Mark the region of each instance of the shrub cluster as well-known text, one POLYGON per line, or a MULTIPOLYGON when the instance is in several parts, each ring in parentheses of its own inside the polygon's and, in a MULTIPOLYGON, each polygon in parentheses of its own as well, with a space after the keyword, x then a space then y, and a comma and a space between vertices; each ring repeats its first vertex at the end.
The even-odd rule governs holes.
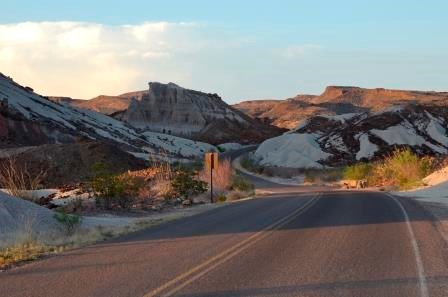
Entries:
POLYGON ((239 175, 235 175, 233 178, 231 189, 234 190, 245 192, 252 192, 254 189, 254 185, 239 175))
POLYGON ((74 214, 67 214, 63 212, 55 212, 54 217, 58 222, 62 224, 64 228, 67 235, 72 235, 76 229, 80 225, 82 221, 82 217, 79 216, 74 214))
POLYGON ((129 209, 131 206, 138 192, 142 185, 142 183, 140 179, 133 177, 127 174, 121 175, 113 175, 106 165, 101 163, 97 163, 93 165, 93 176, 90 183, 96 197, 96 203, 98 207, 106 209, 111 209, 115 206, 118 206, 123 209, 129 209))
POLYGON ((189 170, 179 170, 175 172, 175 173, 171 183, 172 188, 175 192, 175 196, 177 196, 182 199, 188 199, 192 196, 198 195, 203 193, 207 191, 208 187, 207 183, 198 179, 197 175, 193 172, 189 170))
POLYGON ((247 155, 245 155, 240 159, 240 163, 243 168, 251 172, 253 172, 259 174, 263 174, 264 170, 264 167, 260 165, 247 155))
MULTIPOLYGON (((232 186, 232 182, 234 174, 234 171, 231 165, 231 161, 227 159, 219 160, 219 165, 213 172, 213 184, 214 192, 224 192, 229 190, 232 186)), ((210 170, 203 168, 199 174, 199 179, 209 184, 210 182, 210 170)))
POLYGON ((365 179, 372 186, 388 186, 400 189, 409 189, 418 186, 422 184, 422 179, 430 173, 433 166, 433 159, 429 157, 420 157, 415 154, 409 149, 397 149, 388 157, 381 161, 370 163, 360 163, 346 167, 343 172, 343 179, 360 180, 365 179))

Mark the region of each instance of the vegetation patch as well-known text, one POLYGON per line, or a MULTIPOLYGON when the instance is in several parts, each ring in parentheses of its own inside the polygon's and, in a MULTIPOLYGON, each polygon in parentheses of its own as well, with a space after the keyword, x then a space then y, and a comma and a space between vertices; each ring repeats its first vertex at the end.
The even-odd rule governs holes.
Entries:
POLYGON ((409 149, 396 149, 391 155, 380 161, 369 163, 360 163, 345 167, 343 171, 343 178, 347 180, 366 180, 369 186, 385 186, 402 190, 406 190, 423 185, 422 179, 428 175, 432 170, 434 166, 434 159, 430 157, 420 157, 415 154, 409 149))
POLYGON ((38 243, 38 242, 31 241, 23 243, 14 245, 6 248, 0 249, 0 268, 4 268, 24 262, 35 260, 39 258, 45 254, 51 253, 57 251, 57 248, 38 243))
POLYGON ((264 167, 259 164, 249 156, 247 155, 245 155, 240 158, 240 163, 243 168, 251 172, 258 174, 263 174, 264 170, 264 167))

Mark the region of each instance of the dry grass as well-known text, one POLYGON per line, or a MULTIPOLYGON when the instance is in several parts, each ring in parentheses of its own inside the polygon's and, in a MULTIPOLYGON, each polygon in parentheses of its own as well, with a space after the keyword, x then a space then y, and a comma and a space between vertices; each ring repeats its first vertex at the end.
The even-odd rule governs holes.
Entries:
POLYGON ((7 158, 0 163, 0 187, 7 189, 10 195, 26 199, 30 199, 29 194, 28 196, 27 191, 32 190, 36 190, 46 176, 46 172, 42 169, 37 175, 32 175, 29 171, 26 163, 21 165, 14 156, 7 158))
POLYGON ((171 193, 172 189, 171 182, 174 176, 174 171, 171 165, 168 161, 159 159, 154 156, 155 155, 150 154, 149 158, 150 162, 150 167, 155 170, 155 174, 152 180, 152 186, 153 190, 152 192, 156 191, 158 194, 158 196, 164 197, 171 193))
POLYGON ((35 242, 28 242, 25 243, 14 245, 10 247, 0 250, 0 268, 3 268, 15 264, 23 262, 35 260, 46 254, 50 253, 55 251, 55 249, 39 243, 35 242))
POLYGON ((35 260, 45 256, 60 253, 69 250, 86 246, 113 238, 130 233, 149 228, 168 221, 177 219, 176 215, 164 219, 160 218, 156 219, 144 219, 138 220, 131 224, 118 227, 113 226, 109 227, 98 226, 91 229, 78 229, 74 234, 68 235, 63 233, 40 235, 39 238, 30 233, 24 235, 22 234, 18 240, 7 247, 0 248, 0 270, 8 268, 21 263, 35 260))
MULTIPOLYGON (((220 160, 218 168, 213 171, 213 181, 214 191, 219 192, 223 192, 228 190, 231 188, 233 179, 234 173, 230 160, 225 159, 221 161, 220 160)), ((210 184, 210 170, 203 169, 199 174, 199 179, 210 184)))
MULTIPOLYGON (((167 161, 159 159, 161 158, 156 158, 155 155, 150 153, 149 156, 150 166, 151 168, 156 170, 156 173, 154 177, 155 180, 164 181, 171 181, 173 177, 174 173, 170 163, 167 161)), ((166 154, 162 153, 162 156, 166 156, 166 154)))

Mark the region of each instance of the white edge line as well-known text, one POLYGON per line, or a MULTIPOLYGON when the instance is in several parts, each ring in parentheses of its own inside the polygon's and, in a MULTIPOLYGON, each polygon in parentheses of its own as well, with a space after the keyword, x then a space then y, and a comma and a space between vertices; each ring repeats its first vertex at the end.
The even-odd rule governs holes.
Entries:
POLYGON ((405 219, 408 231, 411 238, 411 242, 413 249, 415 257, 417 271, 419 280, 420 294, 421 297, 429 297, 427 282, 424 269, 419 247, 411 224, 410 219, 405 209, 396 197, 388 193, 384 193, 388 196, 394 200, 401 210, 405 219))

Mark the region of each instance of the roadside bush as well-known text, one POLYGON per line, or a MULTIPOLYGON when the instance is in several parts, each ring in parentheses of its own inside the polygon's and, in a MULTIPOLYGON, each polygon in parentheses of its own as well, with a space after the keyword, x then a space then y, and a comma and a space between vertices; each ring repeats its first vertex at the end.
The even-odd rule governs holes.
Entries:
POLYGON ((413 187, 420 186, 422 183, 422 179, 430 173, 433 165, 433 159, 429 157, 423 157, 421 158, 416 155, 409 149, 401 149, 393 152, 393 154, 378 165, 375 170, 375 175, 377 180, 383 179, 383 184, 396 186, 401 189, 409 189, 413 187))
POLYGON ((90 184, 96 196, 96 202, 97 206, 106 209, 111 209, 116 204, 123 209, 129 209, 131 206, 143 182, 140 180, 127 174, 121 175, 113 175, 107 166, 101 163, 96 163, 93 167, 93 177, 90 184))
POLYGON ((323 174, 322 179, 325 182, 334 182, 340 180, 343 175, 343 170, 342 170, 339 168, 329 168, 325 170, 324 171, 325 174, 323 174))
POLYGON ((359 163, 357 164, 351 165, 344 168, 343 173, 343 179, 348 180, 358 180, 367 179, 371 173, 372 171, 372 166, 371 164, 363 163, 359 163))
POLYGON ((241 157, 240 162, 241 166, 245 169, 251 172, 257 173, 258 174, 262 174, 264 170, 264 167, 260 165, 251 158, 249 156, 245 155, 246 156, 241 157))
POLYGON ((314 171, 310 170, 306 170, 304 173, 304 183, 314 183, 316 180, 316 175, 314 171))
POLYGON ((54 217, 58 222, 62 224, 64 228, 67 235, 72 235, 78 226, 80 226, 82 222, 82 218, 80 216, 72 214, 67 214, 63 212, 55 212, 54 217))
POLYGON ((0 188, 7 189, 8 193, 13 196, 29 200, 31 200, 33 197, 29 195, 28 191, 30 191, 38 189, 46 175, 46 172, 43 170, 36 174, 31 174, 26 163, 21 164, 15 157, 10 157, 5 159, 0 162, 0 188))
POLYGON ((227 199, 226 195, 222 193, 218 195, 216 199, 217 202, 221 202, 221 203, 226 201, 227 199))
POLYGON ((188 199, 192 196, 195 196, 206 192, 208 188, 207 183, 198 179, 198 177, 191 171, 176 171, 173 180, 171 181, 171 185, 176 195, 184 199, 188 199))
POLYGON ((245 192, 250 192, 254 190, 254 185, 242 177, 238 175, 235 175, 233 178, 231 189, 245 192))
MULTIPOLYGON (((224 191, 229 190, 232 186, 232 184, 234 173, 230 160, 226 159, 220 161, 218 167, 213 172, 213 183, 214 191, 224 191)), ((200 171, 199 175, 199 179, 210 185, 210 171, 204 168, 204 169, 200 171)))
POLYGON ((380 161, 372 163, 360 163, 345 167, 343 173, 343 178, 350 180, 367 180, 368 185, 379 186, 386 186, 401 189, 408 189, 422 185, 422 179, 430 173, 433 167, 433 159, 430 157, 420 157, 415 154, 409 149, 396 149, 391 155, 380 161))

